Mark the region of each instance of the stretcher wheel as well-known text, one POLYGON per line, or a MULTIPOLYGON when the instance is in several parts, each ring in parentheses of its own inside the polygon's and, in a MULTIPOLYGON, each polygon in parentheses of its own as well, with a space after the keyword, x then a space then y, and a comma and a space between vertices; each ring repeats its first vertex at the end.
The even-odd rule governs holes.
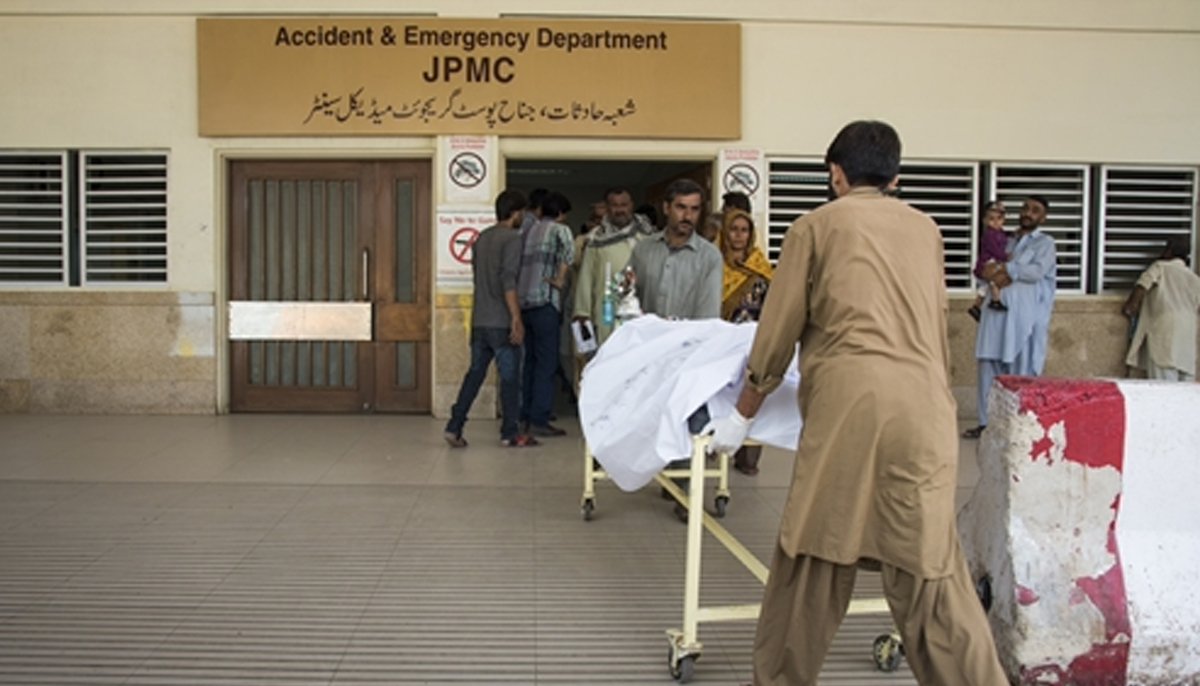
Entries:
POLYGON ((586 499, 583 503, 581 509, 581 514, 584 521, 591 521, 593 518, 593 514, 595 509, 595 505, 593 499, 586 499))
POLYGON ((729 500, 729 496, 716 496, 714 503, 714 516, 718 518, 722 518, 725 516, 729 500))
POLYGON ((688 655, 681 658, 676 662, 674 658, 674 651, 669 651, 669 670, 672 677, 677 683, 684 684, 690 682, 694 673, 694 666, 696 655, 688 655))
POLYGON ((873 645, 873 657, 877 669, 884 672, 893 672, 898 668, 903 657, 903 646, 899 638, 891 634, 885 634, 877 637, 873 645))

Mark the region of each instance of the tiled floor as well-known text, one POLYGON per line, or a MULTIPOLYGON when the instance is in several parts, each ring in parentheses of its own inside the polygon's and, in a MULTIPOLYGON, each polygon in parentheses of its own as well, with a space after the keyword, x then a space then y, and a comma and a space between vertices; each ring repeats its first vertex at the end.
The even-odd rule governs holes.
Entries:
MULTIPOLYGON (((467 426, 468 449, 451 451, 441 440, 441 422, 421 417, 254 415, 206 417, 0 416, 0 684, 554 684, 668 684, 666 629, 681 625, 684 531, 654 487, 630 495, 601 483, 595 521, 580 519, 582 446, 577 425, 564 421, 572 434, 531 450, 498 448, 495 421, 473 421, 467 426)), ((761 558, 771 550, 792 464, 785 452, 768 448, 758 477, 732 476, 733 497, 724 525, 761 558)), ((890 675, 874 671, 870 653, 872 638, 890 628, 886 615, 848 617, 826 662, 823 684, 913 684, 907 666, 890 675)), ((752 622, 701 625, 704 652, 696 667, 694 684, 734 684, 749 681, 752 622)), ((758 602, 762 586, 710 538, 704 552, 702 605, 758 602)), ((959 500, 969 496, 977 476, 971 443, 964 443, 959 500)), ((878 576, 861 574, 858 595, 879 596, 878 576)))

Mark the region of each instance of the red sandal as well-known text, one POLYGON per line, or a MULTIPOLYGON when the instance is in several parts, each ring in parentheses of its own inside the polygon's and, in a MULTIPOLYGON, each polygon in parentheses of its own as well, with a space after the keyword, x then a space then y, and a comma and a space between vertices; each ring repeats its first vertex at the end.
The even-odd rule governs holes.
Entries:
POLYGON ((521 434, 509 439, 501 439, 500 443, 502 447, 520 448, 525 447, 532 447, 540 445, 540 442, 530 435, 521 434))

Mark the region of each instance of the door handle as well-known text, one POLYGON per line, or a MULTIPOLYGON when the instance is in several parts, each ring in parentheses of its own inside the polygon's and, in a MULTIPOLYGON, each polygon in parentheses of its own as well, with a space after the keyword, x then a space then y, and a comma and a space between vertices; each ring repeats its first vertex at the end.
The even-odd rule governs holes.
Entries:
POLYGON ((362 251, 361 269, 362 273, 361 282, 361 301, 365 302, 369 302, 370 298, 369 289, 369 248, 363 248, 362 251))

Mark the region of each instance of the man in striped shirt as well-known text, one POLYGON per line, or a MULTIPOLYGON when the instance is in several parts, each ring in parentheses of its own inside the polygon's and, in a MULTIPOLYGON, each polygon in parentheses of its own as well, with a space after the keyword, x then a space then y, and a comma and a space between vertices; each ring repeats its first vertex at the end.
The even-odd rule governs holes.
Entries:
POLYGON ((549 423, 552 405, 554 375, 558 365, 562 315, 562 289, 565 284, 568 270, 574 259, 574 240, 570 228, 562 223, 571 209, 570 201, 561 193, 551 192, 542 200, 540 220, 522 232, 522 257, 517 289, 522 319, 526 332, 520 417, 526 433, 541 437, 562 436, 565 431, 549 423))

